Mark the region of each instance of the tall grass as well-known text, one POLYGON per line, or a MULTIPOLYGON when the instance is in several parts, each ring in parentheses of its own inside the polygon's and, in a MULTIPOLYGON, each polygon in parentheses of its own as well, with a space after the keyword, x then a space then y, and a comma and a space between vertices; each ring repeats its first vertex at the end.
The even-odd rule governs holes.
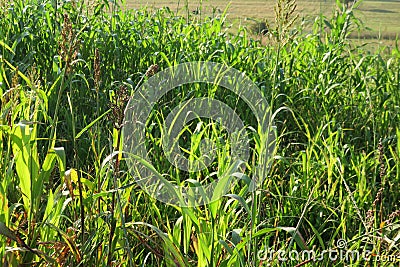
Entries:
POLYGON ((346 37, 360 25, 352 10, 339 5, 330 17, 316 18, 313 33, 304 33, 289 16, 295 16, 295 1, 278 0, 277 23, 265 45, 241 27, 236 34, 229 33, 224 16, 198 17, 189 12, 182 18, 166 7, 152 12, 145 9, 125 10, 111 1, 98 1, 90 6, 78 1, 15 0, 0 6, 0 91, 1 95, 0 140, 0 257, 2 266, 38 265, 49 266, 260 266, 264 265, 345 266, 349 264, 363 266, 390 266, 390 262, 339 259, 333 262, 328 259, 314 263, 303 260, 279 262, 278 250, 316 250, 337 249, 337 239, 347 239, 347 250, 371 250, 374 255, 399 256, 400 150, 400 53, 397 46, 390 55, 383 55, 378 51, 367 51, 350 43, 346 37), (252 192, 250 186, 262 148, 255 116, 238 96, 225 89, 203 84, 181 86, 164 96, 152 112, 146 127, 146 144, 153 167, 176 184, 194 185, 210 181, 229 167, 230 144, 226 140, 226 132, 211 120, 194 120, 182 130, 180 144, 193 159, 199 155, 201 138, 210 138, 217 146, 216 159, 207 169, 191 173, 180 170, 168 162, 162 148, 163 124, 169 113, 181 103, 196 97, 208 97, 220 100, 230 106, 244 122, 250 138, 251 157, 237 183, 223 198, 205 206, 188 208, 162 204, 148 196, 134 181, 121 154, 123 110, 127 97, 135 94, 135 90, 153 74, 149 72, 190 61, 210 61, 222 63, 242 71, 256 83, 274 111, 278 136, 275 156, 262 187, 252 192), (267 249, 276 251, 264 257, 267 249))

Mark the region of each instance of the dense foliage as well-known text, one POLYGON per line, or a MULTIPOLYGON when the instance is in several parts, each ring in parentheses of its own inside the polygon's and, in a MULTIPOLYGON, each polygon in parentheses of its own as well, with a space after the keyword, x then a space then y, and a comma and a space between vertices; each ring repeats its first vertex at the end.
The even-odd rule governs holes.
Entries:
MULTIPOLYGON (((165 8, 153 12, 143 9, 126 11, 108 1, 99 1, 89 7, 76 1, 15 0, 2 4, 0 11, 0 93, 1 97, 0 128, 0 254, 2 266, 36 265, 53 266, 260 266, 264 264, 294 266, 304 260, 280 262, 276 254, 263 259, 265 250, 337 249, 337 239, 347 240, 347 249, 360 251, 371 250, 374 255, 400 256, 399 240, 400 190, 400 51, 394 46, 390 55, 371 52, 350 43, 346 36, 359 25, 351 10, 339 7, 330 18, 318 17, 311 32, 305 32, 285 16, 285 1, 281 0, 281 22, 260 41, 242 28, 232 35, 223 16, 212 15, 201 19, 193 13, 184 18, 165 8), (232 189, 230 194, 211 204, 195 208, 185 208, 163 205, 143 192, 126 169, 124 158, 112 152, 120 150, 124 104, 140 85, 147 80, 156 64, 160 70, 189 61, 210 61, 222 63, 242 71, 256 83, 276 114, 275 121, 278 135, 276 156, 262 188, 250 194, 245 178, 232 189)), ((226 103, 236 111, 252 132, 252 158, 258 158, 257 128, 252 114, 244 102, 225 90, 210 90, 209 85, 179 87, 163 98, 149 119, 146 135, 153 165, 162 173, 179 182, 188 179, 198 179, 224 167, 223 150, 208 171, 191 174, 181 172, 166 161, 162 149, 160 128, 166 115, 182 101, 199 96, 213 97, 226 103)), ((202 134, 216 140, 214 124, 209 121, 198 135, 195 124, 187 128, 182 146, 198 147, 202 134)), ((320 266, 377 265, 376 257, 369 260, 339 259, 333 263, 326 257, 320 266)), ((253 168, 249 162, 244 173, 251 178, 253 168)))

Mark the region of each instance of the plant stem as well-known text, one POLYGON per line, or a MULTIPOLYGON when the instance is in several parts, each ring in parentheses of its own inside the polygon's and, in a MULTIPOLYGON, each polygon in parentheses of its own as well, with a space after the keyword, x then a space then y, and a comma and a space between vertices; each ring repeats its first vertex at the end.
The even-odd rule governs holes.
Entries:
MULTIPOLYGON (((108 258, 107 265, 111 267, 112 255, 112 246, 116 225, 115 214, 115 196, 116 192, 114 191, 112 192, 111 213, 111 226, 109 238, 109 245, 108 258)), ((118 152, 116 156, 115 165, 114 163, 113 182, 113 186, 114 190, 117 190, 117 180, 119 177, 119 170, 120 162, 119 157, 121 136, 122 132, 120 127, 117 130, 117 140, 116 147, 113 149, 118 152)))

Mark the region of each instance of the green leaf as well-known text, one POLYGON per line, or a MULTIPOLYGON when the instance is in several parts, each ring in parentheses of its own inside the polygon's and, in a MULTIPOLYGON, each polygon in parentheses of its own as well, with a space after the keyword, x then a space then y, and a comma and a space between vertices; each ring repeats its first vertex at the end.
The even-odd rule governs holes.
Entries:
POLYGON ((251 212, 249 207, 246 202, 241 196, 234 194, 227 194, 226 196, 230 197, 238 201, 245 209, 248 214, 252 213, 251 212))
POLYGON ((150 228, 157 233, 158 236, 164 241, 166 250, 172 254, 167 256, 172 256, 175 263, 182 267, 189 266, 190 266, 186 259, 183 256, 179 250, 173 242, 169 239, 167 235, 158 228, 150 224, 149 224, 142 222, 136 222, 132 223, 127 223, 126 226, 141 225, 146 226, 150 228))
POLYGON ((0 234, 17 242, 17 238, 13 231, 6 226, 5 223, 0 221, 0 234))
POLYGON ((83 134, 97 122, 101 119, 106 115, 109 113, 110 113, 111 109, 109 109, 109 110, 105 112, 97 118, 91 122, 75 136, 75 139, 77 139, 83 134))
MULTIPOLYGON (((21 72, 18 70, 18 75, 25 81, 29 88, 32 88, 33 87, 31 82, 30 79, 21 72)), ((18 69, 11 64, 11 63, 4 59, 4 62, 14 71, 15 71, 18 69)))
POLYGON ((306 244, 304 239, 299 231, 294 227, 277 227, 277 228, 285 231, 291 234, 296 242, 300 247, 303 250, 308 250, 308 248, 306 244))
POLYGON ((7 45, 7 44, 0 40, 0 46, 2 46, 8 50, 13 54, 15 55, 15 53, 12 49, 12 48, 7 45))
POLYGON ((32 131, 27 125, 20 123, 13 129, 11 137, 12 143, 12 147, 13 153, 15 157, 16 171, 19 178, 19 184, 23 198, 24 205, 27 211, 31 211, 31 201, 33 197, 33 193, 32 182, 35 188, 35 182, 37 181, 39 172, 38 155, 37 156, 36 144, 34 140, 34 136, 31 135, 32 131), (35 143, 33 147, 31 143, 35 143))
POLYGON ((219 243, 227 250, 230 255, 233 255, 234 253, 233 249, 229 246, 227 242, 223 240, 219 240, 219 243))

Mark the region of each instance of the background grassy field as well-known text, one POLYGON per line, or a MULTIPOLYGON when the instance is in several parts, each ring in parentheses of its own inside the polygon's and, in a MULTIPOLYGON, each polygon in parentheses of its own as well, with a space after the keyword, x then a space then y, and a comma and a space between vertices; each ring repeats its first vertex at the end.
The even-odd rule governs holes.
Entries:
MULTIPOLYGON (((145 6, 152 8, 168 7, 172 10, 182 15, 186 14, 186 5, 191 12, 199 9, 203 9, 203 15, 211 15, 214 9, 220 14, 228 6, 227 18, 233 25, 235 30, 239 24, 249 26, 254 25, 254 20, 261 21, 267 20, 272 26, 275 22, 274 8, 276 0, 235 0, 231 1, 219 0, 210 1, 210 0, 201 1, 195 0, 161 0, 157 1, 147 0, 126 0, 126 4, 127 8, 139 8, 145 6)), ((380 41, 381 44, 387 44, 392 46, 393 42, 400 33, 400 0, 385 0, 379 1, 363 0, 357 9, 355 9, 355 15, 360 18, 364 24, 364 28, 358 33, 352 33, 352 39, 369 42, 380 41)), ((320 14, 330 17, 336 8, 336 1, 332 0, 319 1, 315 0, 312 1, 300 0, 297 3, 297 10, 300 16, 300 19, 304 19, 306 29, 311 27, 316 17, 320 14)))
MULTIPOLYGON (((304 30, 294 35, 294 28, 301 28, 301 24, 291 24, 290 0, 277 0, 281 5, 278 27, 273 27, 268 40, 261 40, 239 25, 251 22, 246 17, 273 20, 272 2, 232 2, 228 23, 219 15, 192 14, 199 2, 192 2, 186 9, 183 2, 171 1, 170 8, 153 10, 121 8, 110 0, 82 1, 36 0, 0 1, 0 266, 83 266, 122 267, 151 266, 191 267, 330 266, 335 267, 356 266, 373 267, 396 266, 400 260, 400 52, 397 46, 389 53, 354 45, 348 35, 358 20, 350 10, 339 9, 335 12, 316 3, 298 2, 301 13, 324 11, 326 18, 315 20, 310 16, 304 30), (239 70, 256 84, 255 92, 265 98, 273 112, 277 136, 274 157, 265 157, 266 135, 241 92, 233 93, 221 86, 200 82, 176 87, 156 102, 148 117, 140 120, 145 136, 145 156, 140 158, 143 166, 158 174, 159 190, 173 184, 192 187, 216 181, 224 188, 222 177, 234 170, 236 181, 222 197, 207 205, 186 207, 163 204, 136 183, 142 177, 129 166, 131 154, 125 153, 130 136, 125 126, 133 121, 124 112, 127 102, 143 94, 137 89, 159 72, 183 63, 198 61, 219 63, 239 70), (211 119, 196 118, 182 127, 179 145, 185 156, 202 159, 202 143, 207 139, 216 144, 215 158, 205 170, 186 171, 170 163, 165 152, 166 134, 164 124, 175 109, 190 100, 203 97, 224 102, 239 116, 249 140, 250 160, 240 165, 227 130, 211 119), (334 261, 325 256, 314 262, 325 250, 371 252, 368 258, 341 258, 334 261), (298 258, 282 261, 280 252, 311 250, 315 252, 311 259, 298 258), (268 159, 271 163, 268 172, 260 172, 257 164, 268 159), (251 180, 255 176, 263 179, 254 191, 251 180), (230 31, 226 30, 230 23, 238 23, 230 31), (378 257, 392 257, 384 262, 378 257)), ((389 16, 387 2, 366 2, 359 11, 371 17, 369 10, 382 9, 377 13, 389 16)), ((203 2, 204 6, 220 4, 219 9, 225 8, 225 2, 203 2)), ((397 31, 394 23, 384 29, 388 32, 397 31)), ((370 24, 377 31, 382 26, 370 24)))

